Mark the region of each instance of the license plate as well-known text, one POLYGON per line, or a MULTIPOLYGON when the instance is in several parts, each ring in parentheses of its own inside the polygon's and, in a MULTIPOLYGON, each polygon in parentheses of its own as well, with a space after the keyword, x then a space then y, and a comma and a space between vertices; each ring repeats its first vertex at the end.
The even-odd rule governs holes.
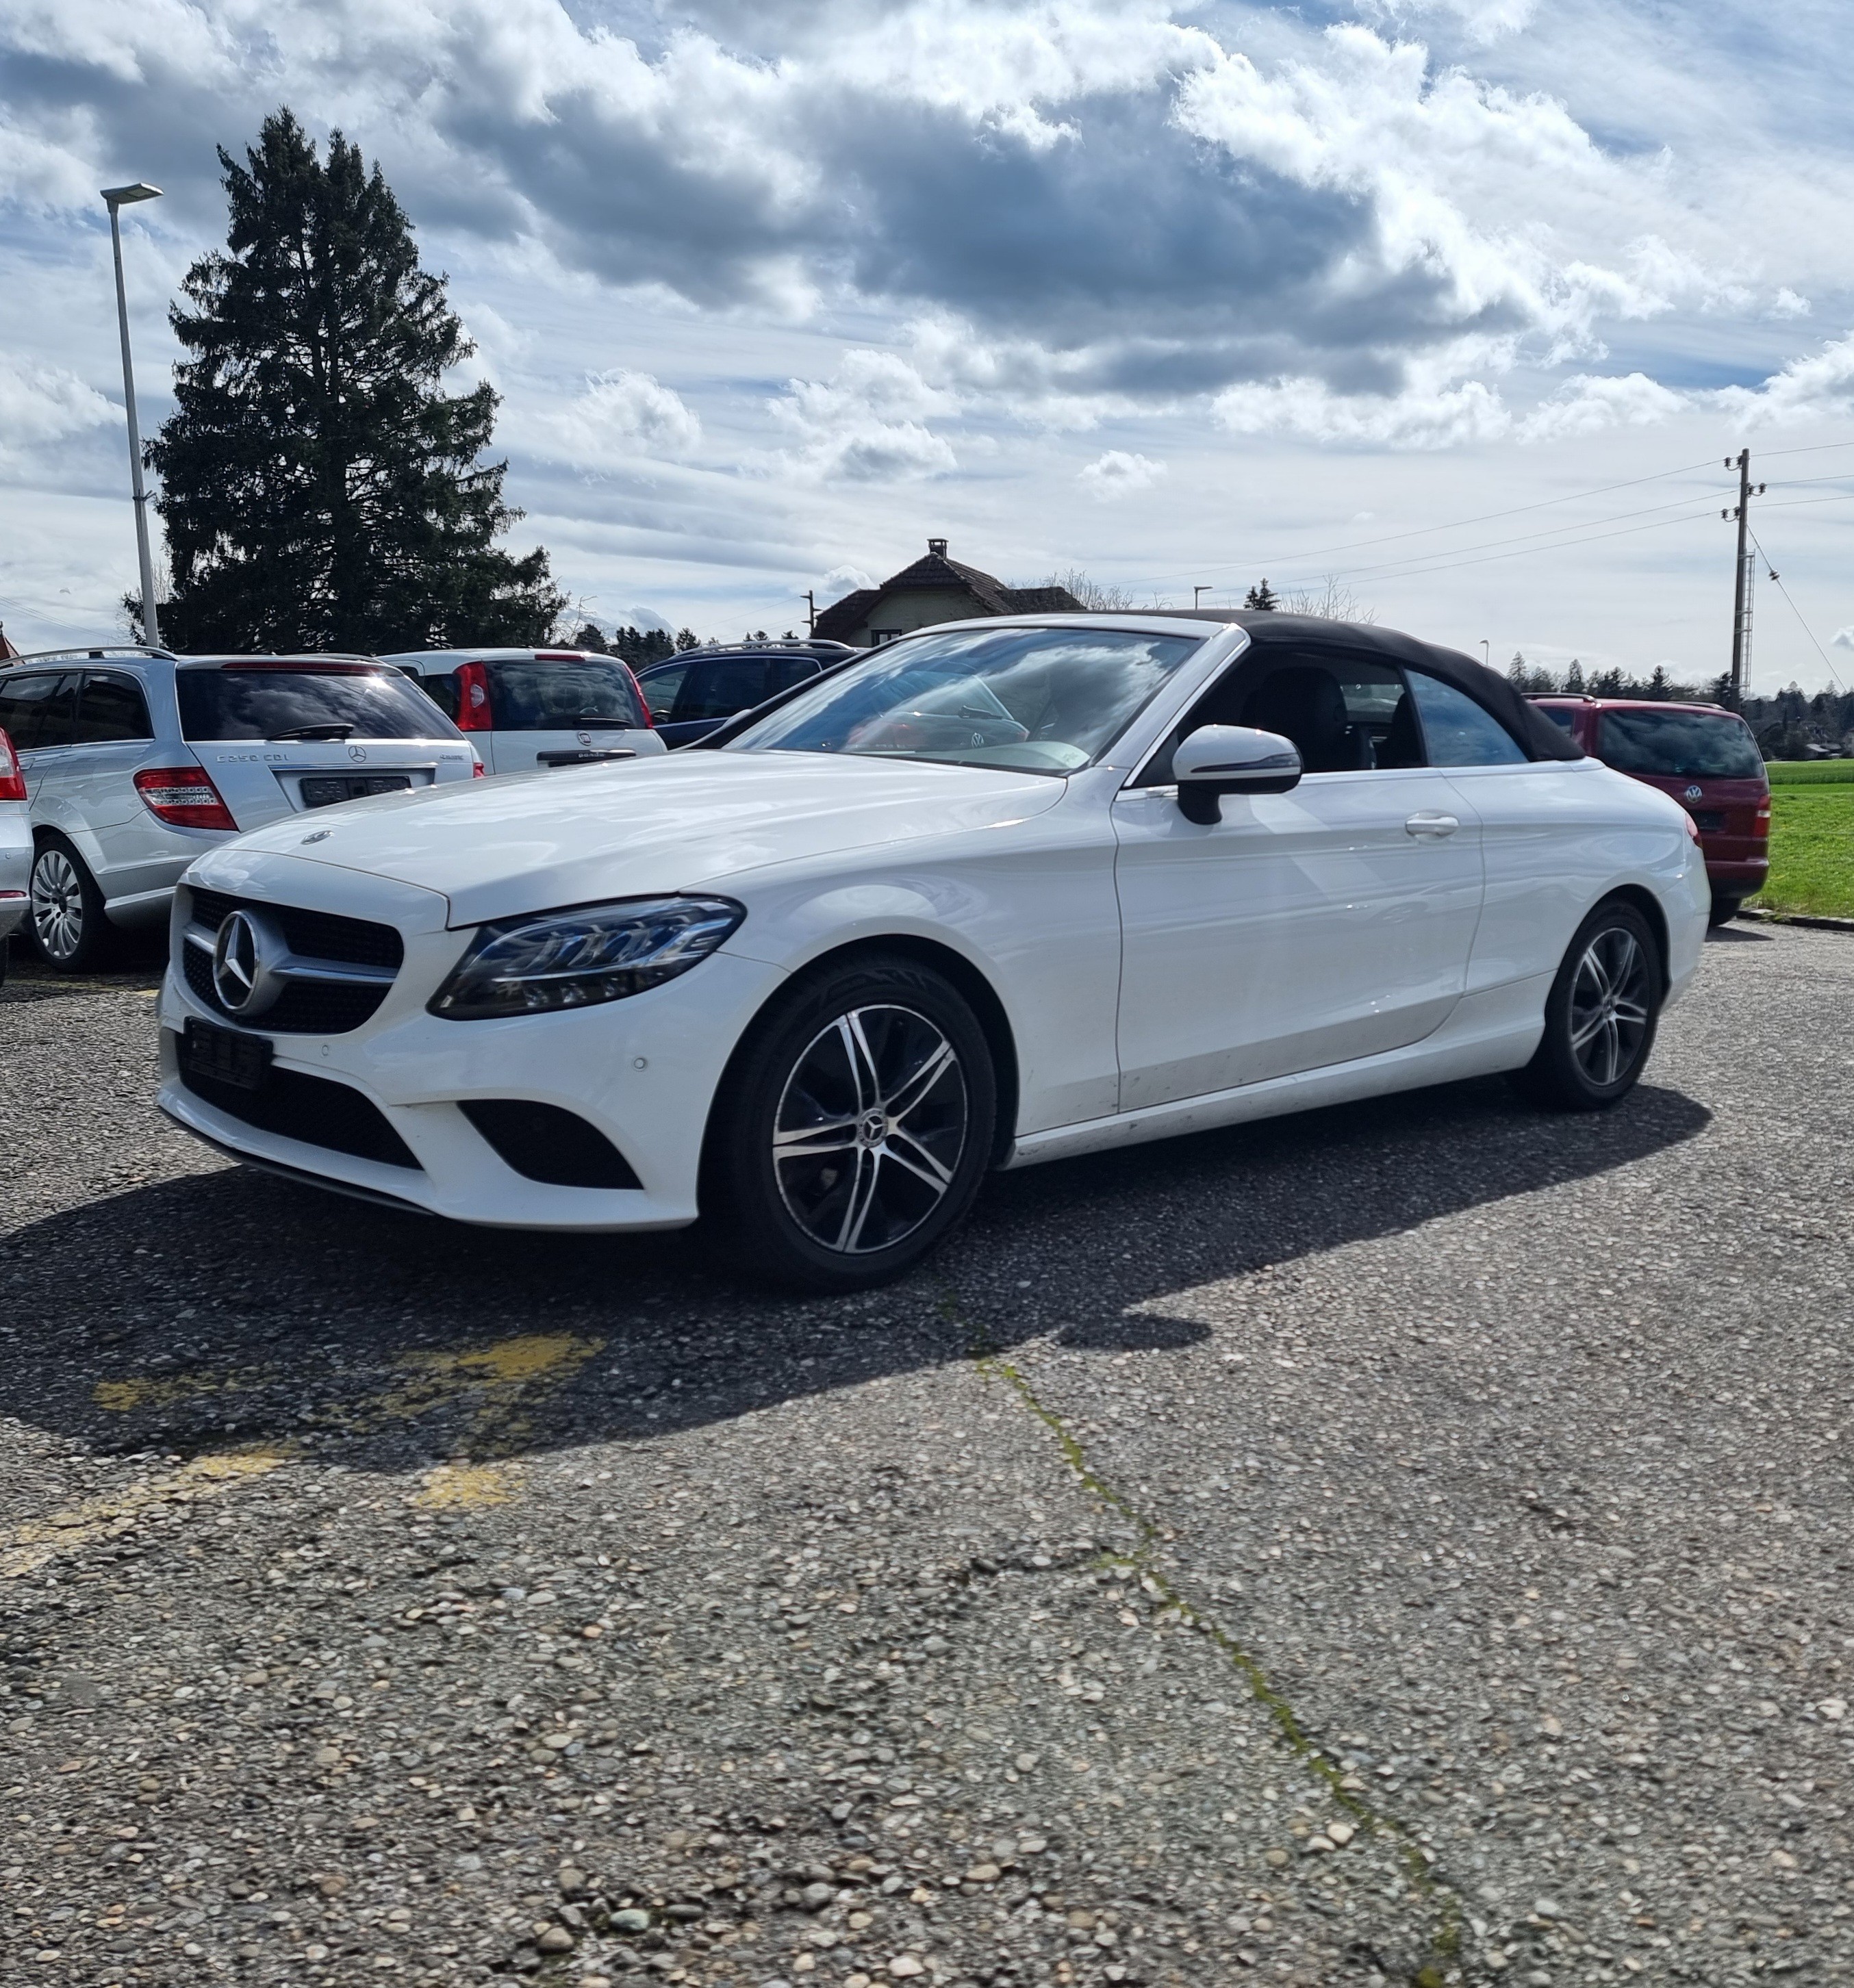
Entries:
POLYGON ((380 793, 409 789, 411 782, 408 775, 306 776, 300 779, 299 789, 304 808, 312 809, 380 793))
POLYGON ((182 1068, 192 1073, 254 1091, 263 1089, 267 1083, 274 1047, 269 1038, 248 1035, 189 1018, 184 1025, 179 1053, 182 1068))
POLYGON ((1703 833, 1722 833, 1725 825, 1725 818, 1723 811, 1694 810, 1691 811, 1697 827, 1703 833))

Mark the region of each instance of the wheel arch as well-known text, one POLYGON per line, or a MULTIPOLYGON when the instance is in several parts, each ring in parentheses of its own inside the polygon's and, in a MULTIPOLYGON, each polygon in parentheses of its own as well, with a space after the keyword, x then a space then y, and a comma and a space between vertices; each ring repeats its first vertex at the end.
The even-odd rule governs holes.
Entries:
POLYGON ((895 933, 861 935, 809 959, 761 1004, 743 1029, 711 1100, 703 1135, 702 1171, 705 1180, 710 1172, 712 1143, 750 1042, 762 1019, 774 1003, 790 998, 792 989, 859 956, 898 955, 939 972, 956 988, 971 1007, 992 1053, 998 1106, 990 1163, 995 1168, 1007 1157, 1016 1140, 1020 1077, 1015 1036, 1003 1002, 986 975, 970 960, 951 945, 916 935, 895 933))
POLYGON ((1657 948, 1661 999, 1665 1001, 1671 985, 1671 932, 1665 911, 1653 890, 1632 883, 1620 886, 1605 894, 1591 909, 1594 911, 1612 903, 1626 903, 1643 914, 1657 948))

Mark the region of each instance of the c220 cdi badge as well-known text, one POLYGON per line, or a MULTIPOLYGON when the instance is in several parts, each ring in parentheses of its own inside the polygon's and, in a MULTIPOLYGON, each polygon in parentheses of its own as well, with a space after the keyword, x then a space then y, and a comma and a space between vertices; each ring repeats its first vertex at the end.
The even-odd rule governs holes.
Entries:
POLYGON ((178 894, 161 1011, 164 1109, 221 1150, 296 1178, 479 1224, 621 1232, 709 1222, 757 1274, 819 1289, 872 1285, 915 1261, 966 1211, 986 1171, 1497 1071, 1546 1105, 1601 1108, 1627 1094, 1648 1058, 1659 1014, 1697 969, 1710 898, 1691 818, 1671 799, 1601 765, 1480 664, 1392 632, 1270 614, 1015 617, 925 630, 722 729, 708 750, 373 800, 263 828, 196 861, 178 894))

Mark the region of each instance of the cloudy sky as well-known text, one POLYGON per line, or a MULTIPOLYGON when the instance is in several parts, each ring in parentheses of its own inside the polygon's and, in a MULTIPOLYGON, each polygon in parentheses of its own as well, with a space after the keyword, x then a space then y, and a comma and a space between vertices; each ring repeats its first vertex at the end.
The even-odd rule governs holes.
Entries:
POLYGON ((716 635, 802 625, 804 590, 827 597, 917 556, 929 532, 1011 582, 1078 566, 1146 600, 1339 583, 1387 621, 1479 652, 1711 674, 1727 661, 1732 583, 1726 455, 1748 444, 1768 490, 1757 529, 1781 586, 1758 573, 1754 685, 1854 678, 1854 159, 1844 3, 1737 0, 1369 0, 1289 7, 1110 0, 0 0, 0 618, 22 647, 107 632, 134 570, 103 184, 146 178, 167 197, 131 212, 126 245, 145 424, 167 409, 167 302, 189 262, 223 233, 215 144, 239 148, 280 103, 319 135, 337 127, 382 163, 499 388, 519 543, 546 543, 562 581, 607 622, 648 614, 716 635))

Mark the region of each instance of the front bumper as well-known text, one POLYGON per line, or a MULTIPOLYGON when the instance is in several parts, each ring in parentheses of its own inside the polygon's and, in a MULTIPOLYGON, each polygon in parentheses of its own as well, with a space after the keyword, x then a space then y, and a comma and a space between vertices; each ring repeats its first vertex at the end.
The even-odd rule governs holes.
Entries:
POLYGON ((553 1230, 628 1231, 682 1227, 695 1219, 701 1151, 710 1107, 729 1055, 747 1023, 785 977, 780 969, 719 952, 667 985, 623 1001, 553 1014, 483 1022, 441 1021, 423 1007, 467 937, 456 931, 408 942, 406 963, 388 1000, 364 1028, 332 1036, 273 1035, 275 1067, 347 1085, 374 1104, 418 1165, 391 1165, 252 1126, 189 1090, 178 1070, 178 1034, 190 1017, 224 1028, 225 1019, 202 1005, 171 965, 161 992, 161 1107, 170 1117, 221 1150, 291 1176, 479 1226, 553 1230), (628 1161, 641 1185, 637 1188, 570 1188, 528 1179, 506 1162, 458 1107, 469 1099, 518 1099, 557 1105, 593 1124, 628 1161))

